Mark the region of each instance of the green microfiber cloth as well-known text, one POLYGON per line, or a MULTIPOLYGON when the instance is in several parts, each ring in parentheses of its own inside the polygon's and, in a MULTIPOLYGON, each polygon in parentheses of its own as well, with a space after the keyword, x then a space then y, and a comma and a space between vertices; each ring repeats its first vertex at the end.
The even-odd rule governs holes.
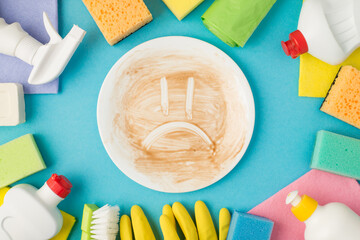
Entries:
POLYGON ((247 41, 260 23, 267 14, 276 1, 277 0, 216 0, 204 14, 203 13, 202 19, 205 26, 214 34, 227 44, 233 47, 244 46, 247 41))
POLYGON ((32 134, 28 134, 0 146, 0 188, 4 187, 37 172, 46 168, 46 166, 41 155, 32 134))
POLYGON ((310 167, 313 168, 353 178, 360 180, 360 140, 322 130, 317 133, 316 143, 310 167))

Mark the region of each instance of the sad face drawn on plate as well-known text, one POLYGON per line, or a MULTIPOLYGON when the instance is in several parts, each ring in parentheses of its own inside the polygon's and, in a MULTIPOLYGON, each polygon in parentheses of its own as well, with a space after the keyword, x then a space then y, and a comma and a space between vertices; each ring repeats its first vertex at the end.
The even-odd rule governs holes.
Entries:
POLYGON ((243 148, 248 123, 237 81, 228 71, 216 67, 213 62, 177 53, 164 52, 157 54, 156 58, 142 54, 136 54, 119 67, 119 72, 112 96, 115 112, 113 119, 114 139, 131 160, 135 169, 143 174, 150 181, 161 186, 165 189, 172 189, 174 185, 179 189, 202 185, 211 179, 215 182, 220 178, 223 171, 228 171, 233 160, 243 148))
MULTIPOLYGON (((145 149, 149 151, 154 143, 163 136, 173 133, 180 132, 186 132, 194 134, 201 138, 209 147, 209 149, 213 150, 214 145, 212 141, 206 133, 202 129, 195 125, 191 123, 182 121, 176 121, 172 122, 165 123, 157 127, 152 131, 149 134, 144 140, 142 144, 145 149)), ((188 120, 192 120, 192 110, 194 90, 194 78, 189 76, 187 84, 186 101, 184 110, 188 120)), ((167 81, 164 76, 161 80, 161 108, 164 115, 167 116, 169 115, 169 109, 168 86, 167 81)))

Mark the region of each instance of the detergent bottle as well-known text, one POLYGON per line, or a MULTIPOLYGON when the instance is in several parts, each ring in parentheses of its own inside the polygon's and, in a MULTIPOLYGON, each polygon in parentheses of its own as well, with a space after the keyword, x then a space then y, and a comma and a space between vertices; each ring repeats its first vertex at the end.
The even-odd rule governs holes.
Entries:
POLYGON ((290 40, 281 43, 286 55, 290 55, 293 59, 300 55, 308 52, 315 57, 329 64, 334 65, 342 63, 350 54, 360 46, 360 0, 305 0, 302 7, 298 24, 298 29, 289 35, 290 40))
POLYGON ((0 208, 0 240, 45 240, 54 237, 60 230, 63 223, 63 218, 57 206, 70 192, 72 185, 66 177, 53 174, 49 180, 39 189, 27 184, 20 184, 10 189, 5 195, 3 204, 0 208))
POLYGON ((317 201, 306 195, 300 196, 298 195, 298 191, 293 191, 286 197, 286 204, 291 204, 292 206, 291 210, 295 217, 306 224, 305 235, 305 240, 360 240, 360 217, 348 207, 344 204, 336 202, 330 203, 323 206, 319 205, 317 201))

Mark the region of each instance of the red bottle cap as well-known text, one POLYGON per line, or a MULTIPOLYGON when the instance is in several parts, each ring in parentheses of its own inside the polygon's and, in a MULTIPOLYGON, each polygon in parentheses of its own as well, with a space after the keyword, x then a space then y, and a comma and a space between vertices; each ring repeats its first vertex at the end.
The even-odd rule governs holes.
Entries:
POLYGON ((66 197, 71 191, 72 185, 70 181, 64 176, 62 175, 52 174, 51 178, 47 180, 47 184, 52 191, 60 197, 62 198, 66 198, 66 197))
POLYGON ((306 41, 302 33, 298 30, 296 30, 289 35, 289 40, 285 42, 283 40, 281 43, 284 51, 287 56, 292 55, 290 56, 294 59, 298 57, 298 56, 307 52, 308 52, 308 46, 306 41))

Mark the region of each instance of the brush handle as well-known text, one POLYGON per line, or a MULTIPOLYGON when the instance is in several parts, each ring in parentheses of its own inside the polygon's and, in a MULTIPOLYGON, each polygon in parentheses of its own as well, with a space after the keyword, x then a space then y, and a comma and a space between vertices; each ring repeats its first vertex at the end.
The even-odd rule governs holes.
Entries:
POLYGON ((11 24, 7 24, 3 18, 0 18, 0 53, 11 56, 14 56, 32 65, 33 58, 39 48, 42 44, 32 37, 26 32, 22 28, 19 23, 16 22, 11 24))

